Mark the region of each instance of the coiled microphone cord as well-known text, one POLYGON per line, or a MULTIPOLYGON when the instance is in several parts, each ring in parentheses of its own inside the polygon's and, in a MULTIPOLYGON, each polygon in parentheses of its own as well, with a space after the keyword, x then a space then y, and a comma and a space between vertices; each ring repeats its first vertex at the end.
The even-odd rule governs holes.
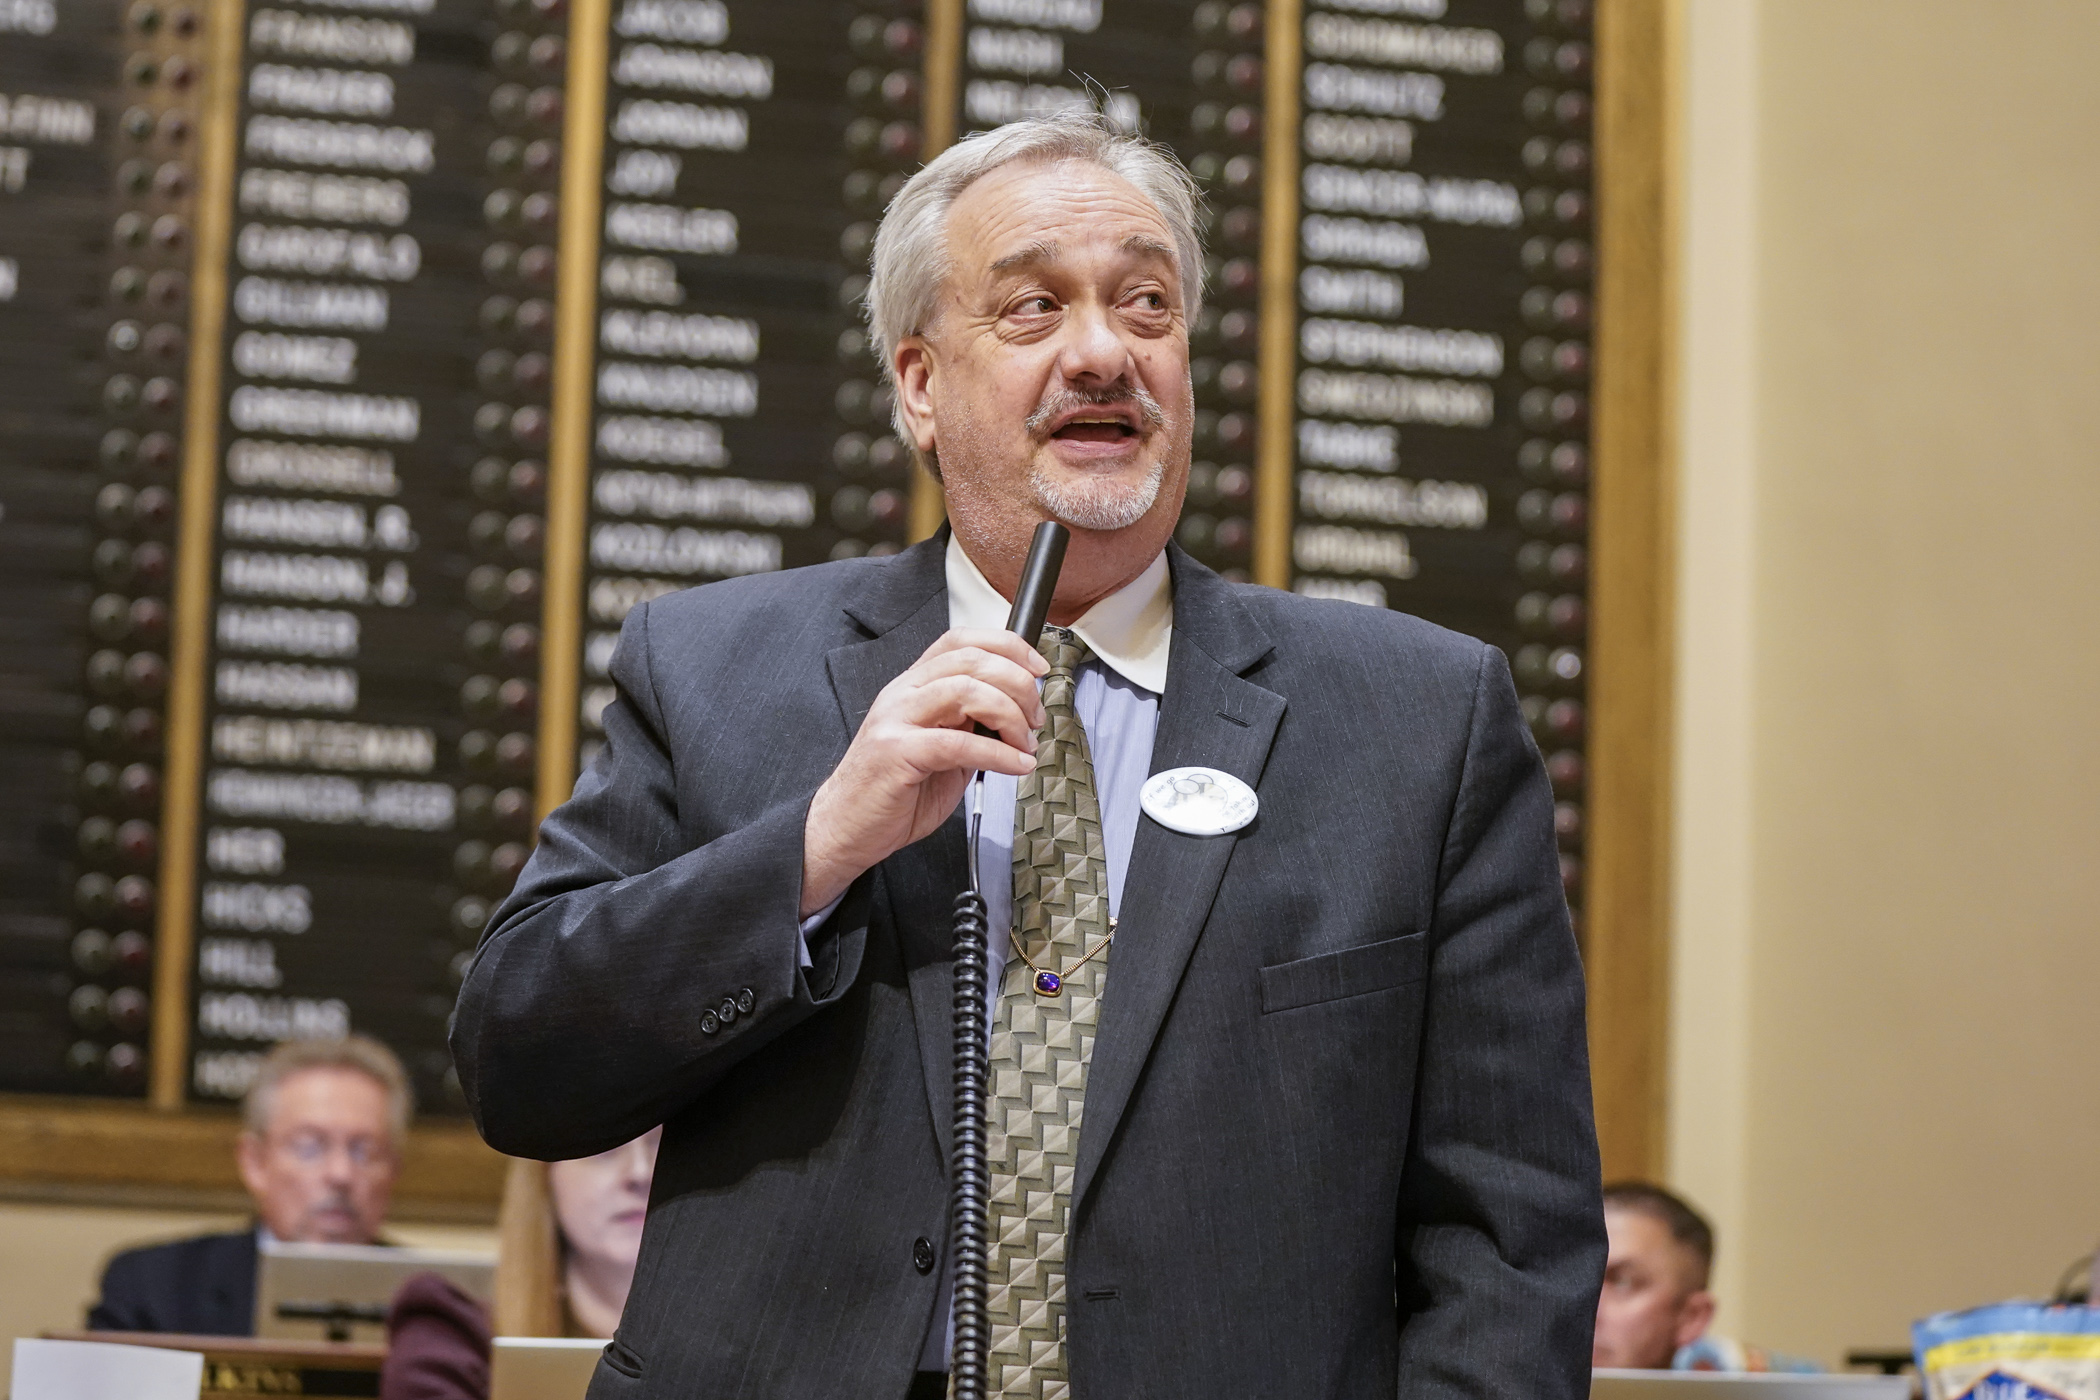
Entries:
POLYGON ((987 906, 974 881, 955 901, 954 990, 954 1128, 952 1166, 952 1259, 954 1271, 952 1393, 956 1400, 984 1400, 990 1342, 987 1315, 987 1218, 990 1178, 987 1160, 986 1101, 988 1073, 987 1008, 988 975, 987 906))

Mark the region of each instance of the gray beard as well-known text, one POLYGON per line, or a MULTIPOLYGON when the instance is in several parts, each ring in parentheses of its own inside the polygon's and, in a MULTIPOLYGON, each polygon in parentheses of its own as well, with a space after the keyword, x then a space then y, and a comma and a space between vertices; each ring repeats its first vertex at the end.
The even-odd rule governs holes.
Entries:
POLYGON ((1051 518, 1073 528, 1095 531, 1123 530, 1143 519, 1156 502, 1164 477, 1163 461, 1156 456, 1144 478, 1136 482, 1082 480, 1074 484, 1057 481, 1039 470, 1031 471, 1031 486, 1039 504, 1051 518))

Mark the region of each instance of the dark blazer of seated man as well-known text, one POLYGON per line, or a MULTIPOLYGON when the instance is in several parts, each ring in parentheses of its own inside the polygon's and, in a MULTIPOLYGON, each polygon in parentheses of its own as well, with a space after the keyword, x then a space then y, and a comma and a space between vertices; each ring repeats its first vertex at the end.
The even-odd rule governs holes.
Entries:
POLYGON ((554 815, 465 980, 452 1041, 468 1098, 491 1144, 515 1155, 571 1158, 666 1125, 634 1291, 590 1392, 594 1400, 939 1396, 950 1355, 946 1294, 953 900, 966 881, 965 778, 988 772, 978 859, 993 906, 992 1393, 1089 1399, 1584 1396, 1604 1248, 1578 964, 1559 881, 1548 786, 1499 652, 1403 615, 1228 582, 1169 545, 1188 476, 1193 408, 1187 338, 1201 264, 1191 185, 1170 157, 1077 114, 974 136, 935 159, 890 205, 878 242, 870 314, 908 441, 941 466, 954 531, 900 554, 714 584, 637 607, 617 647, 604 750, 554 815), (1200 764, 1253 787, 1260 812, 1240 830, 1187 835, 1139 813, 1145 775, 1200 764), (1040 654, 998 631, 1035 524, 1053 515, 1075 528, 1040 654))
POLYGON ((244 1103, 244 1129, 238 1143, 238 1168, 257 1211, 257 1227, 124 1251, 109 1260, 87 1326, 99 1330, 239 1336, 253 1334, 259 1235, 263 1230, 284 1241, 367 1244, 376 1242, 385 1217, 411 1106, 409 1083, 393 1052, 365 1036, 342 1040, 286 1042, 266 1057, 244 1103))

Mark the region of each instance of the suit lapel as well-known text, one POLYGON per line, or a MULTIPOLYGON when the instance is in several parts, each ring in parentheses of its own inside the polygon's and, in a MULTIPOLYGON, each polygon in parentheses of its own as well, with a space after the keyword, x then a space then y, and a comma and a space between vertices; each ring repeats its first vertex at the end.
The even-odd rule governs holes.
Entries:
MULTIPOLYGON (((1238 836, 1197 837, 1179 834, 1141 816, 1132 849, 1097 1039, 1088 1072, 1084 1121, 1076 1167, 1073 1200, 1083 1201, 1125 1111, 1209 912, 1238 836)), ((1285 701, 1242 675, 1272 649, 1269 638, 1234 597, 1229 586, 1175 547, 1170 550, 1175 586, 1175 618, 1168 676, 1149 772, 1199 765, 1221 769, 1257 788, 1285 701)))
MULTIPOLYGON (((929 1111, 946 1162, 952 1139, 950 1088, 952 1077, 952 902, 967 882, 966 851, 960 810, 931 835, 891 856, 877 868, 876 898, 887 898, 899 941, 921 1053, 929 1111)), ((911 549, 886 568, 880 586, 848 606, 846 612, 868 637, 829 652, 826 662, 848 741, 856 734, 882 688, 909 667, 950 626, 944 566, 947 534, 947 530, 911 549)))

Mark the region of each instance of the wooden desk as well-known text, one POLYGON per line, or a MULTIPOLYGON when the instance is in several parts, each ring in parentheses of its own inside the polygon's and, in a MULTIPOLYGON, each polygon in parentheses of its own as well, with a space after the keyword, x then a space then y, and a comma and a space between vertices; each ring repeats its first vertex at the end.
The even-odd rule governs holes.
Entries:
POLYGON ((116 1343, 201 1352, 205 1357, 201 1400, 250 1400, 254 1398, 296 1396, 309 1400, 371 1400, 379 1394, 380 1370, 387 1350, 383 1343, 336 1343, 147 1333, 86 1331, 45 1333, 49 1339, 116 1343))

